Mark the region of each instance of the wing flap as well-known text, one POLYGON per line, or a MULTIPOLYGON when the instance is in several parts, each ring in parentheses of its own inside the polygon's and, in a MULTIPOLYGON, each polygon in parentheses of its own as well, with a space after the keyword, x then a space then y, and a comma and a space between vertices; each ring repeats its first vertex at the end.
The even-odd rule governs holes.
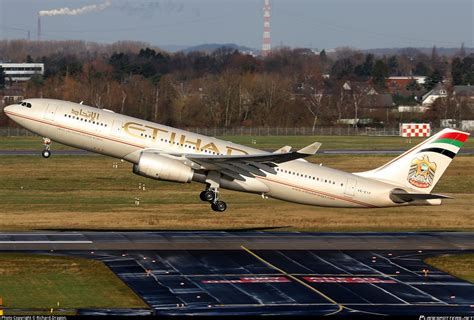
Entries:
POLYGON ((254 178, 256 176, 266 176, 266 173, 275 174, 277 170, 273 169, 277 164, 307 157, 316 153, 321 145, 321 143, 316 142, 297 151, 291 151, 291 147, 286 146, 272 153, 251 154, 241 155, 214 155, 192 154, 169 154, 192 162, 197 167, 203 170, 212 170, 219 171, 231 178, 245 181, 246 177, 254 178))

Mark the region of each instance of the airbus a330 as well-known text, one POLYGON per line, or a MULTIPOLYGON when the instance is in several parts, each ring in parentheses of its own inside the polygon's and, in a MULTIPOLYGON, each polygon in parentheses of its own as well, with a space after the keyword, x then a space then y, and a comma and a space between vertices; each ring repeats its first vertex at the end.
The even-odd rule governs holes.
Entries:
POLYGON ((210 203, 213 211, 224 212, 227 206, 220 196, 220 189, 228 189, 246 192, 307 205, 334 207, 370 208, 415 205, 439 205, 446 196, 430 193, 468 137, 468 133, 446 128, 382 166, 366 172, 350 173, 311 163, 303 159, 316 153, 321 145, 317 142, 294 152, 288 145, 273 152, 269 152, 147 121, 77 103, 51 99, 27 99, 16 104, 5 107, 4 111, 7 116, 26 129, 44 137, 45 148, 42 153, 44 159, 51 156, 50 142, 55 141, 67 145, 131 162, 134 173, 149 178, 183 183, 196 182, 205 184, 205 188, 200 194, 200 199, 210 203))

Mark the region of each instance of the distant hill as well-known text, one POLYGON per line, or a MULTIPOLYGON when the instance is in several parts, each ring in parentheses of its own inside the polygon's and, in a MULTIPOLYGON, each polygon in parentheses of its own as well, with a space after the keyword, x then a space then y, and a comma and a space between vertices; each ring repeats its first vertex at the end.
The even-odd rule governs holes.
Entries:
POLYGON ((171 52, 176 52, 184 50, 190 47, 186 45, 159 45, 159 48, 166 51, 171 52))
MULTIPOLYGON (((386 55, 386 56, 399 54, 403 52, 408 52, 416 50, 428 55, 431 55, 432 47, 412 47, 408 48, 383 48, 365 49, 360 51, 368 53, 372 53, 379 56, 386 55)), ((459 52, 460 48, 452 48, 436 47, 437 54, 441 56, 445 55, 448 56, 452 56, 459 52)), ((466 54, 474 53, 474 48, 469 47, 465 47, 466 54)))
POLYGON ((182 52, 187 53, 196 51, 208 53, 211 53, 217 49, 222 48, 229 48, 238 50, 242 52, 253 52, 257 51, 255 49, 231 43, 221 44, 212 43, 210 44, 203 44, 195 46, 192 46, 185 49, 181 50, 182 52))

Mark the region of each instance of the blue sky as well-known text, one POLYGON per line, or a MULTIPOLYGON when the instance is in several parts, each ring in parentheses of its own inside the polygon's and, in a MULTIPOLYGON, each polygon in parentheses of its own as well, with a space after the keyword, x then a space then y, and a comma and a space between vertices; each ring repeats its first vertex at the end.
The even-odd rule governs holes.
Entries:
MULTIPOLYGON (((474 6, 471 0, 271 0, 272 9, 271 28, 272 44, 298 47, 329 48, 348 46, 363 49, 369 48, 414 46, 421 47, 459 47, 462 42, 469 47, 474 46, 473 33, 474 6)), ((204 43, 235 43, 260 49, 263 25, 262 10, 264 0, 109 0, 111 4, 101 11, 72 16, 64 15, 42 17, 43 39, 77 39, 109 43, 120 40, 136 40, 158 45, 194 45, 204 43)), ((104 3, 108 0, 71 1, 67 0, 0 0, 0 39, 25 38, 29 29, 33 40, 36 36, 38 11, 68 7, 72 9, 90 5, 104 3)))

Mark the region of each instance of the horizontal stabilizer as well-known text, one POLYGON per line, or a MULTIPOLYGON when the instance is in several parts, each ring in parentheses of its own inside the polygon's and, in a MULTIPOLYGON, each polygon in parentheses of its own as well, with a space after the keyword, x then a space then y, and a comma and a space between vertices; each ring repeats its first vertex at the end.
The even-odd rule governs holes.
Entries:
POLYGON ((395 202, 399 203, 416 201, 417 200, 422 200, 441 199, 451 199, 453 198, 445 195, 437 194, 415 193, 408 193, 404 191, 392 191, 391 193, 391 197, 395 202))
POLYGON ((318 151, 322 144, 318 142, 313 143, 297 151, 299 154, 314 155, 318 151))

